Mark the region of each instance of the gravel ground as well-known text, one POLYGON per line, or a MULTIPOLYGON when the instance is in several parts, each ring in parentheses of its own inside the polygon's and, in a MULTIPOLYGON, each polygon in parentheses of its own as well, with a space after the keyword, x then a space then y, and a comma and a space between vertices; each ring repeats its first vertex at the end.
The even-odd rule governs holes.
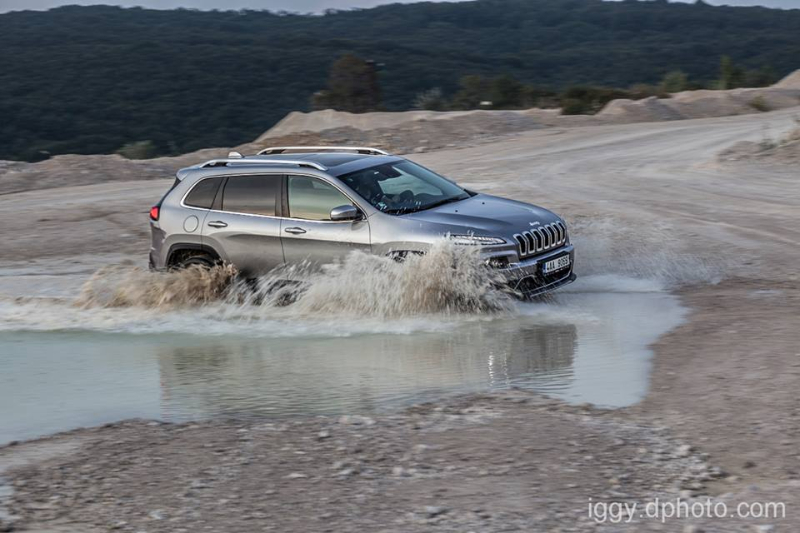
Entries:
MULTIPOLYGON (((656 343, 650 394, 641 404, 617 412, 570 406, 519 392, 460 398, 377 418, 324 418, 169 425, 139 421, 76 431, 0 449, 0 471, 15 489, 0 511, 3 527, 65 533, 100 531, 430 531, 800 531, 800 402, 796 393, 800 379, 800 277, 796 266, 800 260, 800 182, 793 167, 718 161, 717 153, 739 141, 758 141, 765 126, 789 132, 796 110, 746 116, 647 124, 544 129, 516 134, 497 143, 422 154, 413 157, 473 188, 551 206, 570 220, 580 253, 579 272, 653 276, 671 284, 691 313, 688 321, 656 343), (588 517, 588 502, 644 503, 656 497, 702 502, 708 494, 716 502, 784 502, 785 519, 636 519, 628 524, 597 524, 588 517)), ((141 263, 147 246, 146 208, 163 193, 165 182, 122 182, 21 192, 0 197, 0 217, 9 248, 3 266, 35 262, 39 269, 94 268, 85 251, 98 263, 124 260, 141 263)))
MULTIPOLYGON (((548 530, 573 522, 572 530, 594 530, 587 509, 590 495, 597 502, 652 496, 671 499, 704 493, 705 482, 726 475, 688 445, 674 439, 666 429, 624 421, 607 412, 584 407, 570 407, 519 391, 489 396, 464 397, 438 405, 424 404, 397 415, 373 418, 351 416, 243 424, 233 422, 174 425, 133 421, 75 433, 84 441, 80 450, 67 458, 62 456, 16 470, 13 480, 16 498, 9 511, 24 518, 21 523, 71 522, 124 531, 366 531, 459 531, 548 530)), ((67 434, 39 441, 39 445, 73 438, 67 434)))

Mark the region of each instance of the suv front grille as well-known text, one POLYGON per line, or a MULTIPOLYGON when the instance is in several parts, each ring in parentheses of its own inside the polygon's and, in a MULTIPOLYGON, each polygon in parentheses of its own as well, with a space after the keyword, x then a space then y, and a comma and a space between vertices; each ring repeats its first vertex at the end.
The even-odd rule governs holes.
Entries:
POLYGON ((520 258, 527 258, 542 252, 554 249, 566 243, 567 237, 567 231, 566 226, 559 221, 554 223, 528 230, 514 235, 518 248, 520 258))

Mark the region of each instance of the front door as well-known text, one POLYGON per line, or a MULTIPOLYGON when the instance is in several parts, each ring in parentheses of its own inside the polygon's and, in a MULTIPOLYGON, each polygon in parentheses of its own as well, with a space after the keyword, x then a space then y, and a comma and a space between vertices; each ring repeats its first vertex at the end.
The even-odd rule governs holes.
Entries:
POLYGON ((330 221, 330 210, 343 205, 353 205, 352 201, 334 186, 322 180, 306 176, 289 176, 287 178, 287 198, 288 212, 281 223, 281 236, 285 260, 288 265, 306 262, 316 265, 330 263, 343 258, 351 251, 359 249, 367 251, 370 249, 370 233, 367 220, 345 221, 330 221))
POLYGON ((281 220, 277 215, 280 203, 283 175, 250 175, 248 176, 232 176, 228 178, 213 208, 206 215, 203 225, 203 241, 217 250, 243 274, 247 276, 261 275, 283 265, 284 261, 281 240, 281 220))

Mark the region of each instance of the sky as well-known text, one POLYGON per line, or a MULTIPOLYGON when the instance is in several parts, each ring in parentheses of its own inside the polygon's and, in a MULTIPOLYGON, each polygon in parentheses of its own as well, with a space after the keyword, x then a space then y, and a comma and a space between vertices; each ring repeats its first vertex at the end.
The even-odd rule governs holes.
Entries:
MULTIPOLYGON (((274 11, 284 10, 295 12, 319 12, 330 8, 343 9, 357 7, 368 7, 398 1, 410 1, 408 0, 0 0, 0 13, 25 9, 44 10, 64 5, 93 5, 97 4, 118 5, 127 7, 136 6, 163 9, 171 9, 179 7, 194 8, 206 10, 213 9, 266 9, 274 11)), ((786 8, 800 8, 800 0, 705 0, 709 3, 714 4, 741 5, 763 5, 769 7, 786 8)))

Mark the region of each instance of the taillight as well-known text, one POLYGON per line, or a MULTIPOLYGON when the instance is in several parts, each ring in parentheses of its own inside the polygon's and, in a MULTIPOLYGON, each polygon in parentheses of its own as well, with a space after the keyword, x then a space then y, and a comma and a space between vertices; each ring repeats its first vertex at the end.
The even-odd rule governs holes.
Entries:
POLYGON ((151 208, 149 213, 150 219, 154 221, 158 221, 159 220, 160 210, 160 206, 156 205, 151 208))

